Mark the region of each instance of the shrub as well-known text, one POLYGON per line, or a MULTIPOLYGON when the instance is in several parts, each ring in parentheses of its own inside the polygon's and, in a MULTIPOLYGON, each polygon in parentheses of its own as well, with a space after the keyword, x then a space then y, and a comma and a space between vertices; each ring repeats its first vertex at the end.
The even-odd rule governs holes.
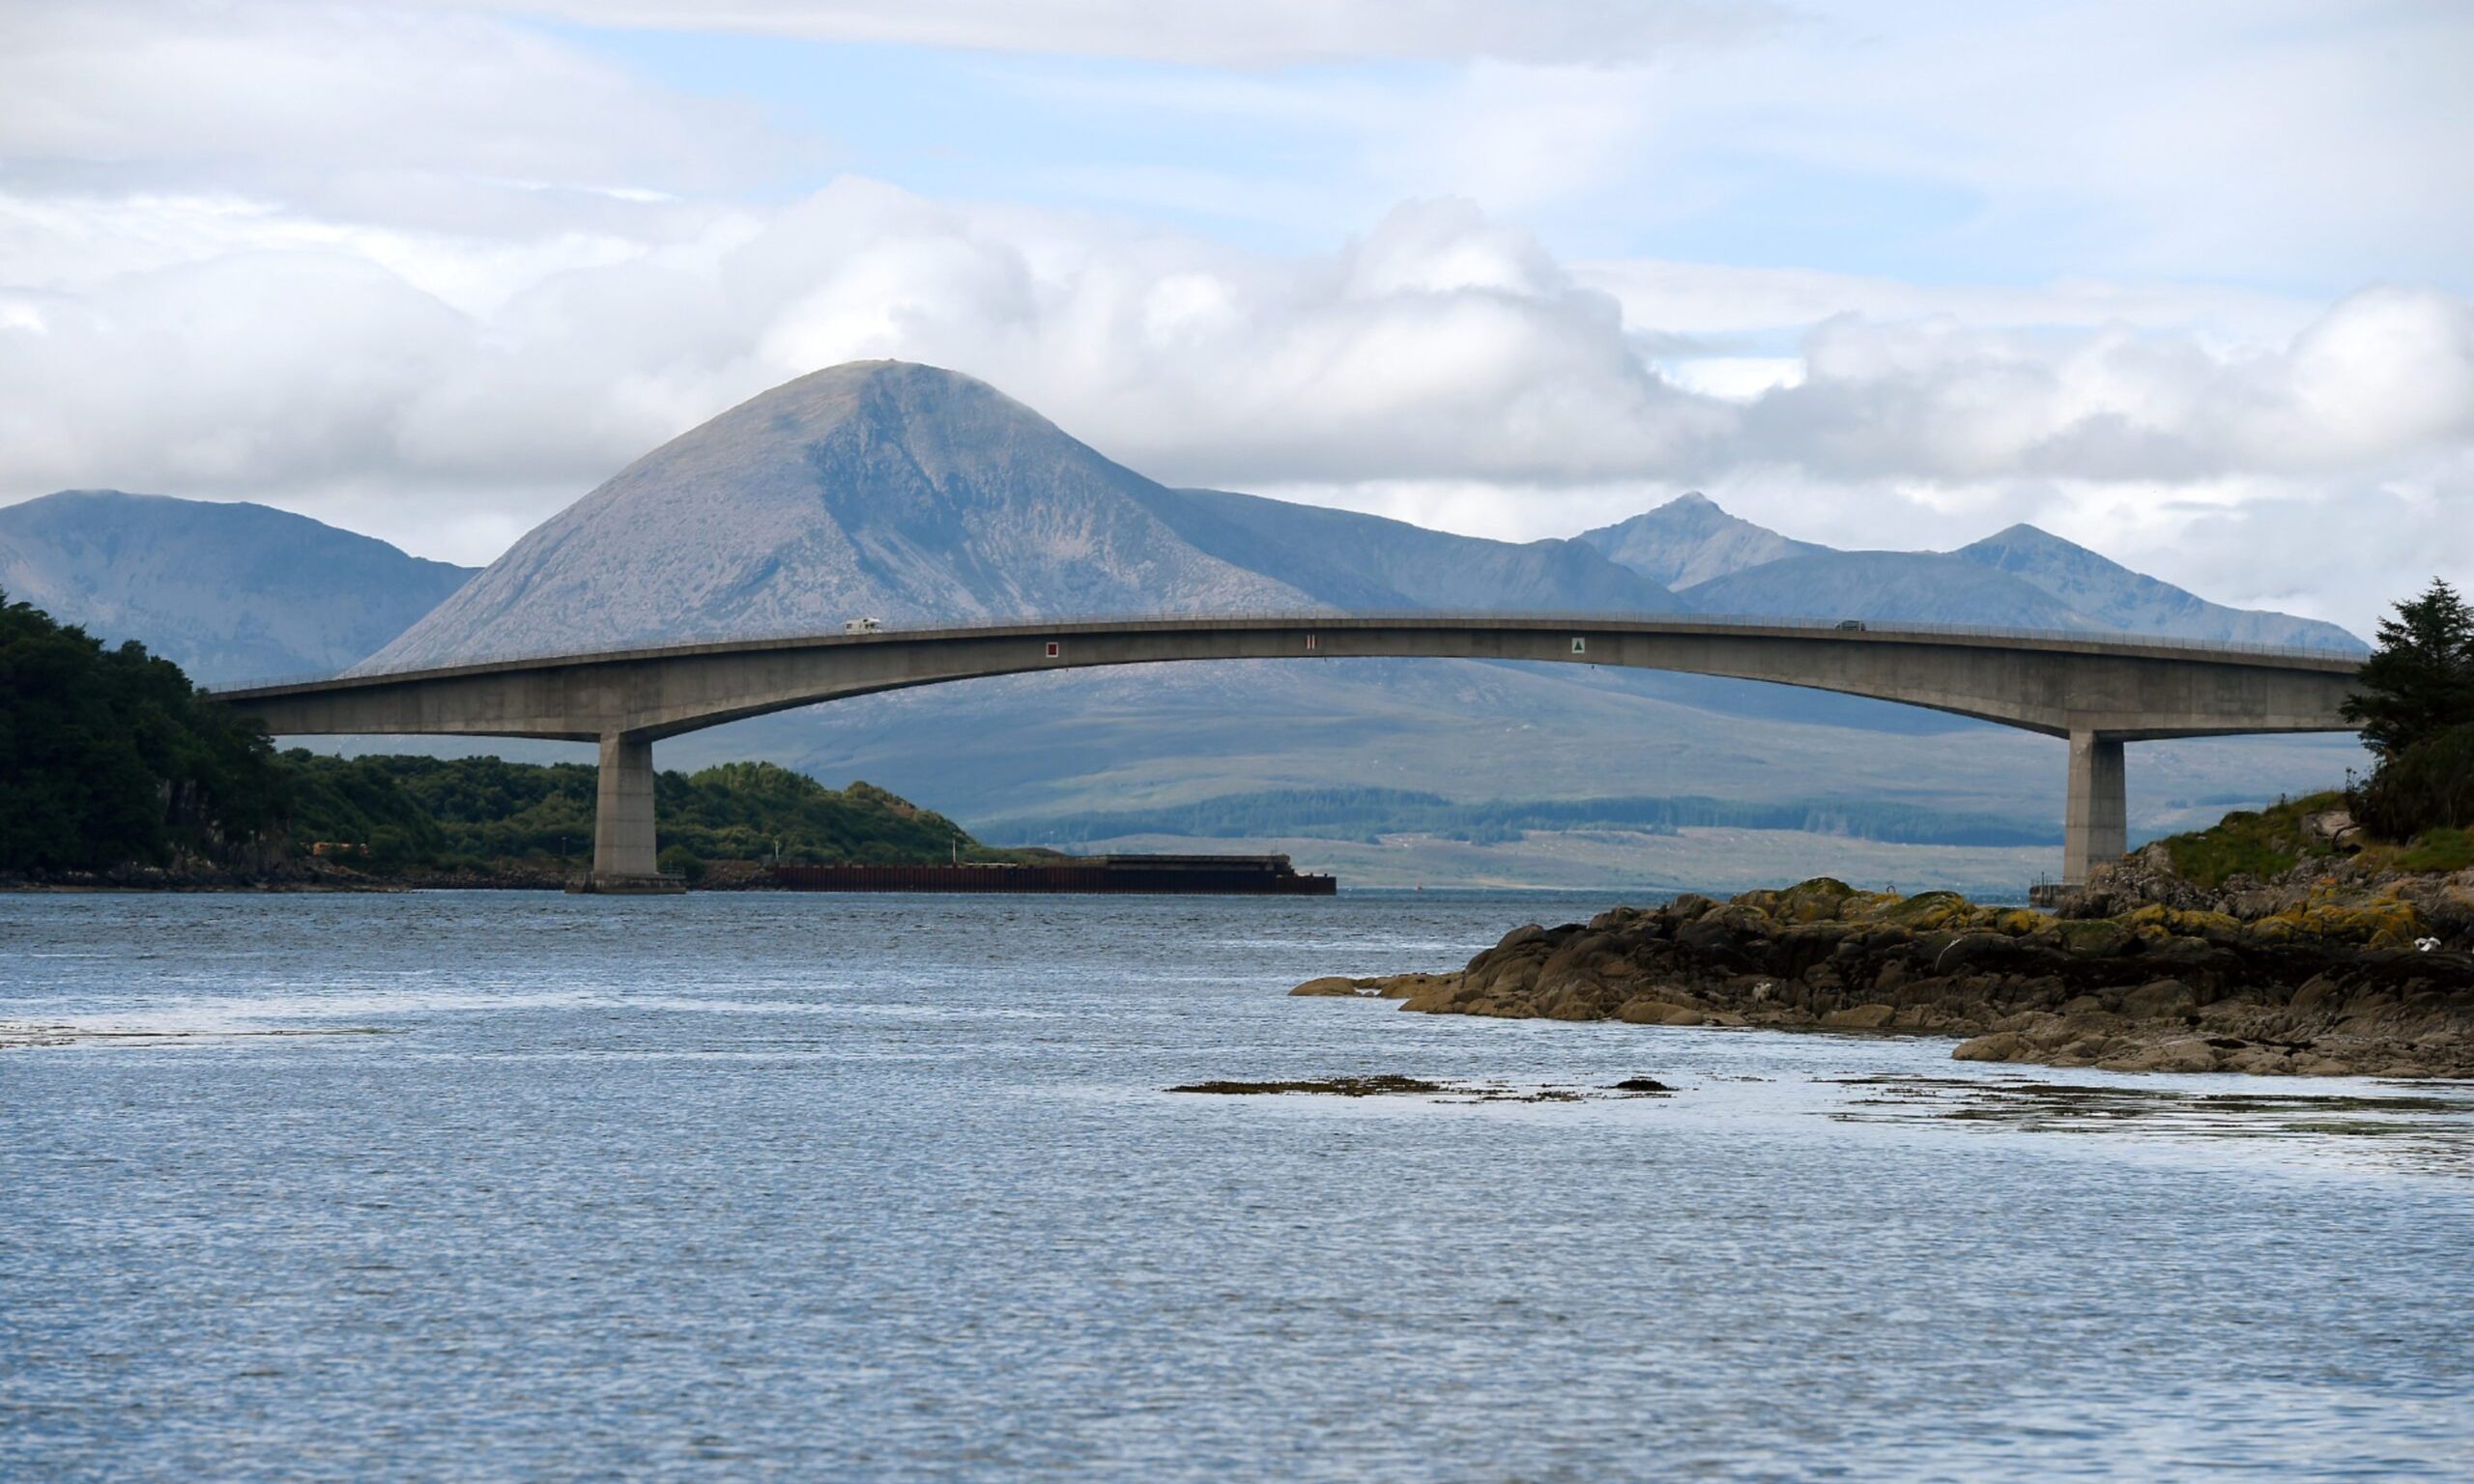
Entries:
POLYGON ((2373 836, 2402 843, 2427 831, 2474 827, 2474 724, 2464 724, 2431 734, 2385 759, 2371 779, 2356 789, 2351 802, 2356 818, 2373 836))

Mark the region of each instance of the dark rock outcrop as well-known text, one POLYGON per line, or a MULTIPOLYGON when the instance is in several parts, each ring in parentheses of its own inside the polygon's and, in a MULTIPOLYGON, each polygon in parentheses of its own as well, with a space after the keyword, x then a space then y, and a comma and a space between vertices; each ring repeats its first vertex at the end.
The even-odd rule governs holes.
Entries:
POLYGON ((1654 909, 1618 908, 1581 925, 1519 927, 1456 973, 1309 983, 1299 992, 1382 995, 1417 1012, 1664 1025, 1719 1025, 1963 1037, 1956 1058, 2120 1070, 2474 1077, 2474 881, 2450 877, 2369 896, 2307 889, 2295 900, 2272 892, 2247 920, 2209 901, 2139 903, 2116 915, 2061 917, 1974 904, 1951 893, 1867 894, 1827 878, 1716 902, 1690 895, 1654 909))

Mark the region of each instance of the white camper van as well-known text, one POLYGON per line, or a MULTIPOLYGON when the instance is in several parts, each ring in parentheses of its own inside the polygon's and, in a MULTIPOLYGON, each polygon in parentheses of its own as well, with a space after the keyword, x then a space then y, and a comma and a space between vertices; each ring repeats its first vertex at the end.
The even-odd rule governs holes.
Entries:
POLYGON ((847 635, 851 635, 879 632, 882 627, 881 619, 870 616, 846 619, 843 630, 847 635))

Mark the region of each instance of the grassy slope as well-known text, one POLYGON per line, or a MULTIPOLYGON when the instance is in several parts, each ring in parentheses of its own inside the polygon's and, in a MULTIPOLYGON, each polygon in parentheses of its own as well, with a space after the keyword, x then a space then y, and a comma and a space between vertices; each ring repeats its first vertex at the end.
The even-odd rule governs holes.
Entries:
MULTIPOLYGON (((2333 857, 2337 851, 2310 837, 2303 824, 2309 814, 2346 807, 2344 794, 2332 791, 2287 800, 2262 811, 2235 811, 2208 829, 2171 837, 2163 841, 2177 873, 2202 887, 2214 887, 2235 872, 2264 877, 2280 874, 2305 859, 2333 857)), ((2374 843, 2364 851, 2365 863, 2375 869, 2446 872, 2474 866, 2474 831, 2436 828, 2402 844, 2374 843)))
MULTIPOLYGON (((363 756, 346 759, 294 751, 282 758, 296 785, 292 832, 302 848, 319 841, 369 846, 366 859, 375 866, 404 868, 571 859, 590 851, 597 773, 590 765, 512 763, 494 757, 363 756)), ((791 862, 897 864, 945 862, 959 840, 967 859, 1012 859, 1013 853, 983 848, 943 816, 860 782, 839 791, 771 764, 740 762, 709 767, 694 774, 662 773, 656 783, 661 844, 705 860, 773 860, 791 862)))

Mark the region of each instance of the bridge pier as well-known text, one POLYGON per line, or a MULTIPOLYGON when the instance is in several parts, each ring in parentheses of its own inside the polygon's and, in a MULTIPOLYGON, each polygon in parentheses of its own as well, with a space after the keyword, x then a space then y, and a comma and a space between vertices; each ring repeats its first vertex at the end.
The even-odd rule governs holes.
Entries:
POLYGON ((2071 732, 2066 797, 2063 885, 2085 885, 2093 867, 2119 858, 2127 849, 2124 743, 2120 737, 2091 730, 2075 729, 2071 732))
POLYGON ((644 894, 675 893, 684 889, 680 881, 661 875, 657 863, 655 813, 655 783, 650 739, 623 732, 609 732, 600 738, 593 862, 590 873, 572 889, 592 893, 644 894))

